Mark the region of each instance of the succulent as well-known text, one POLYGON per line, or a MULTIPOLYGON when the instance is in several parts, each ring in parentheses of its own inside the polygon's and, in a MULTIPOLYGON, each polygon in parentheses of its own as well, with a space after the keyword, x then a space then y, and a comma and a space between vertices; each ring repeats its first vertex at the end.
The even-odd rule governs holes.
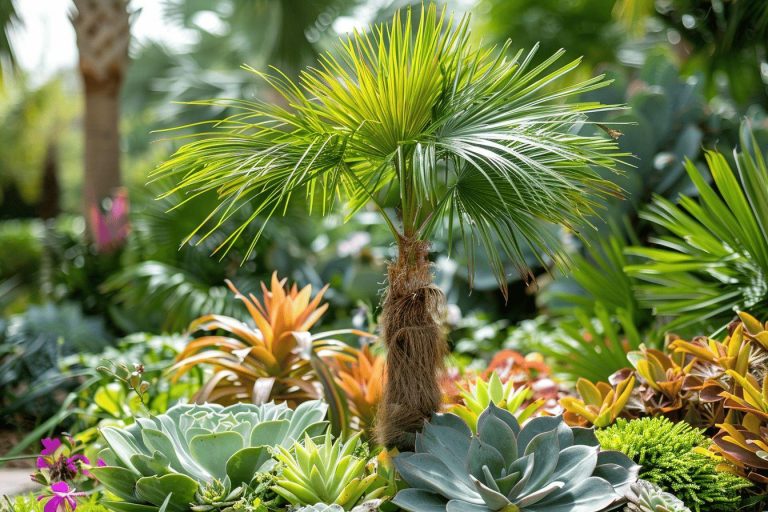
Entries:
POLYGON ((213 489, 204 485, 217 479, 225 486, 219 492, 226 499, 231 491, 251 481, 256 473, 273 468, 272 451, 276 446, 290 447, 300 436, 319 436, 326 428, 325 417, 327 406, 320 401, 309 401, 292 410, 284 404, 239 404, 227 407, 214 404, 204 405, 178 404, 164 414, 149 418, 138 418, 134 424, 124 429, 106 427, 100 430, 108 445, 99 455, 108 466, 91 469, 94 476, 112 493, 124 501, 105 502, 106 506, 120 512, 149 512, 159 509, 168 498, 167 508, 168 512, 185 512, 197 497, 213 496, 213 489))
POLYGON ((665 492, 653 483, 643 480, 639 480, 630 486, 630 490, 626 495, 628 502, 623 512, 691 512, 689 508, 680 500, 672 494, 665 492))
POLYGON ((243 496, 246 490, 247 485, 242 485, 232 490, 226 479, 223 483, 219 478, 214 480, 199 487, 195 495, 194 501, 190 508, 192 512, 200 512, 223 511, 228 509, 237 503, 243 496))
POLYGON ((621 452, 601 451, 593 430, 569 427, 561 417, 539 417, 532 419, 522 428, 511 413, 490 403, 488 408, 479 416, 476 436, 462 419, 452 414, 435 414, 416 438, 416 453, 403 453, 395 458, 395 464, 401 476, 411 488, 400 491, 393 500, 394 504, 409 512, 489 512, 493 511, 538 512, 599 512, 612 509, 621 504, 630 484, 635 482, 639 467, 621 452))
POLYGON ((497 372, 492 372, 487 380, 479 377, 472 385, 465 387, 458 385, 459 393, 463 403, 451 406, 448 411, 458 416, 467 423, 473 432, 476 431, 478 418, 491 403, 514 414, 520 423, 525 421, 544 405, 545 399, 532 400, 533 393, 530 388, 523 386, 516 387, 516 382, 510 380, 503 384, 497 372))
POLYGON ((280 280, 274 272, 269 290, 262 282, 262 302, 252 294, 245 295, 228 282, 230 289, 245 305, 255 327, 235 318, 213 314, 198 318, 190 324, 189 331, 207 333, 201 337, 193 339, 179 355, 176 363, 171 369, 174 380, 201 364, 214 366, 214 374, 195 396, 196 402, 211 401, 226 405, 240 401, 264 403, 270 400, 288 401, 292 404, 321 397, 321 390, 313 378, 313 368, 310 360, 313 353, 323 356, 344 356, 354 361, 355 353, 347 344, 331 338, 339 334, 351 333, 366 336, 370 334, 351 330, 347 330, 310 334, 309 330, 321 317, 327 308, 327 304, 320 305, 325 288, 311 298, 312 289, 310 285, 300 290, 294 285, 287 290, 285 279, 280 280), (226 335, 219 335, 216 331, 223 331, 226 335))
MULTIPOLYGON (((337 504, 327 504, 317 503, 319 504, 305 506, 295 509, 295 512, 344 512, 344 508, 337 504)), ((350 512, 376 512, 382 500, 371 500, 355 507, 350 512)))
POLYGON ((303 443, 296 442, 290 450, 281 445, 276 457, 281 464, 281 472, 273 490, 293 505, 311 505, 317 503, 337 504, 345 510, 351 510, 360 503, 381 497, 386 489, 386 482, 382 481, 375 472, 369 470, 367 458, 357 454, 364 447, 360 442, 361 432, 344 442, 339 438, 333 441, 329 430, 321 443, 316 444, 309 436, 305 436, 303 443))
POLYGON ((631 396, 635 383, 635 376, 630 376, 617 384, 616 389, 604 382, 600 382, 596 385, 585 379, 578 379, 576 388, 582 398, 581 400, 574 397, 564 397, 559 401, 565 410, 564 419, 571 425, 585 426, 590 424, 600 428, 610 425, 619 417, 631 396))

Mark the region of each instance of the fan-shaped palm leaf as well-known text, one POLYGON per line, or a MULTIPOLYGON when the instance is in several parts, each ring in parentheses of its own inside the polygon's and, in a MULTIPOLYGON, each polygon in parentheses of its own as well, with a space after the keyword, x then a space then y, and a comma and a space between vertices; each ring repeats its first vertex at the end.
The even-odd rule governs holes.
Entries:
MULTIPOLYGON (((526 242, 547 253, 559 253, 554 239, 536 226, 537 219, 572 226, 594 211, 594 196, 617 192, 616 187, 593 172, 592 165, 614 167, 618 153, 612 140, 574 134, 571 128, 585 121, 588 113, 613 108, 595 103, 562 103, 566 99, 608 84, 600 76, 560 89, 552 84, 577 67, 579 59, 557 67, 562 50, 535 67, 529 65, 537 49, 506 59, 507 44, 498 52, 470 47, 466 17, 451 31, 452 20, 432 6, 417 27, 396 15, 391 27, 378 26, 369 34, 357 33, 341 44, 338 53, 322 55, 318 67, 304 71, 297 83, 276 71, 269 75, 249 68, 285 98, 288 108, 260 101, 227 101, 239 113, 211 125, 211 130, 188 143, 154 172, 155 177, 173 176, 179 184, 170 193, 183 191, 191 197, 215 190, 221 201, 195 233, 205 238, 249 201, 259 204, 248 221, 281 213, 294 193, 306 192, 310 205, 328 213, 338 200, 344 201, 350 215, 372 201, 383 208, 382 188, 399 190, 399 231, 391 215, 385 215, 394 232, 408 237, 427 238, 447 219, 457 221, 463 241, 472 246, 483 243, 501 282, 504 269, 493 239, 500 238, 506 254, 521 262, 520 247, 526 242)), ((249 221, 233 231, 222 247, 226 248, 248 228, 249 221)))

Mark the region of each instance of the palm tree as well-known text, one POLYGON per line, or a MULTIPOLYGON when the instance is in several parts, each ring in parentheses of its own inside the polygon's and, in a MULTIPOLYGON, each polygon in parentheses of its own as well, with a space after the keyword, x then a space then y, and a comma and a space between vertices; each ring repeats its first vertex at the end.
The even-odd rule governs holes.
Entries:
POLYGON ((89 218, 90 210, 108 197, 120 186, 121 180, 120 172, 119 95, 129 61, 128 50, 130 39, 130 14, 128 10, 128 0, 74 0, 75 10, 72 14, 71 20, 75 29, 79 54, 79 67, 84 86, 85 98, 85 116, 84 120, 85 142, 85 167, 83 196, 85 217, 89 218))
POLYGON ((0 85, 2 85, 3 68, 6 63, 10 69, 15 68, 17 64, 14 49, 11 40, 10 34, 15 25, 19 24, 20 20, 13 0, 8 0, 0 4, 0 85))
MULTIPOLYGON (((562 100, 608 84, 600 77, 558 88, 558 80, 578 66, 579 60, 554 68, 561 51, 534 67, 529 65, 536 50, 506 58, 509 42, 499 50, 471 47, 467 16, 456 22, 431 4, 415 22, 409 9, 403 20, 398 12, 389 26, 381 25, 343 40, 336 54, 326 53, 295 82, 279 71, 269 74, 253 71, 286 100, 279 105, 258 101, 231 101, 239 111, 188 142, 156 170, 154 177, 172 177, 178 183, 166 194, 187 193, 187 199, 214 193, 220 202, 188 239, 203 240, 248 202, 256 206, 248 220, 229 234, 219 249, 226 250, 259 215, 262 220, 282 213, 293 196, 304 192, 309 212, 327 213, 343 201, 348 217, 368 206, 377 210, 386 222, 397 245, 398 257, 388 265, 388 287, 382 302, 381 327, 388 354, 388 377, 378 422, 378 439, 387 446, 409 447, 424 419, 440 408, 441 398, 438 377, 448 347, 440 324, 444 295, 432 282, 429 257, 430 239, 439 228, 458 234, 468 250, 483 245, 505 294, 504 257, 525 265, 520 253, 526 244, 562 263, 564 258, 551 231, 538 229, 540 221, 572 227, 594 212, 596 196, 618 192, 615 185, 600 178, 592 166, 615 169, 620 155, 612 139, 578 135, 571 129, 592 112, 613 108, 595 103, 566 103, 562 100)), ((262 231, 258 230, 249 246, 252 251, 262 231)))

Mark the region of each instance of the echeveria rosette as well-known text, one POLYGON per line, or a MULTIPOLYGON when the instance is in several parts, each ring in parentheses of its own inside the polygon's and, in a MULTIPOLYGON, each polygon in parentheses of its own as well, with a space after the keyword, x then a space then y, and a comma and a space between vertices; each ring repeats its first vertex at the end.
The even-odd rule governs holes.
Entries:
POLYGON ((166 509, 170 512, 186 512, 203 484, 218 480, 232 490, 251 481, 256 473, 270 470, 276 462, 272 458, 273 447, 289 447, 306 435, 313 437, 321 435, 328 426, 324 419, 328 407, 318 400, 301 403, 294 411, 284 404, 237 404, 227 407, 214 404, 197 405, 181 404, 156 417, 137 419, 136 423, 126 428, 104 427, 101 431, 109 447, 99 453, 108 466, 91 469, 94 476, 112 493, 124 501, 104 502, 106 506, 119 512, 153 512, 158 510, 170 495, 166 509))
MULTIPOLYGON (((327 504, 320 503, 313 505, 309 505, 298 508, 293 512, 344 512, 344 508, 337 504, 327 504)), ((371 500, 353 508, 350 512, 375 512, 379 510, 379 505, 381 504, 381 500, 371 500)))
POLYGON ((411 488, 400 491, 392 502, 408 512, 599 512, 613 509, 622 503, 630 485, 636 481, 639 467, 621 452, 600 451, 599 444, 591 429, 569 427, 561 417, 540 417, 530 420, 522 429, 513 415, 491 403, 478 420, 477 434, 473 435, 466 423, 457 416, 450 414, 435 414, 416 438, 415 453, 407 452, 395 457, 394 463, 401 476, 411 488))
POLYGON ((622 512, 692 512, 682 501, 672 494, 665 492, 658 486, 648 481, 642 479, 631 485, 629 493, 627 495, 628 503, 622 512))

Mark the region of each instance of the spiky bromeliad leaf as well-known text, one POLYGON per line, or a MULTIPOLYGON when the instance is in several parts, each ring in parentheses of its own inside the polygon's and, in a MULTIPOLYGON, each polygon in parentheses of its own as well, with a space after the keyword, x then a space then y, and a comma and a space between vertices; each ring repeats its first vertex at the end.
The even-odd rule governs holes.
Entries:
POLYGON ((709 152, 705 155, 715 186, 709 185, 701 171, 688 161, 686 168, 699 193, 698 200, 682 195, 677 205, 657 196, 649 209, 640 215, 669 233, 653 240, 659 248, 631 248, 628 252, 646 259, 641 263, 626 267, 627 272, 645 282, 638 286, 638 297, 659 315, 675 317, 666 328, 672 329, 708 320, 721 324, 731 319, 735 309, 749 310, 758 315, 768 314, 768 167, 746 125, 742 128, 742 152, 734 152, 737 168, 735 172, 721 153, 709 152))
MULTIPOLYGON (((342 40, 335 53, 322 54, 317 65, 302 72, 297 82, 276 70, 266 74, 249 68, 283 98, 282 103, 238 100, 225 101, 237 114, 211 123, 210 130, 184 145, 152 174, 156 178, 170 177, 178 184, 166 194, 217 195, 219 203, 189 238, 206 239, 246 203, 256 204, 252 215, 219 246, 226 251, 257 217, 266 218, 282 214, 293 196, 305 193, 309 209, 325 214, 342 202, 349 217, 369 203, 376 205, 395 236, 426 240, 439 228, 457 233, 468 248, 483 245, 501 285, 505 283, 503 256, 524 265, 521 249, 526 244, 562 262, 559 245, 551 234, 537 227, 540 221, 572 227, 594 213, 598 196, 618 193, 618 187, 599 176, 594 167, 615 168, 620 155, 613 140, 576 133, 589 114, 617 108, 597 103, 566 102, 578 95, 608 85, 601 75, 576 84, 557 85, 580 64, 578 59, 561 65, 562 50, 533 66, 536 49, 508 57, 509 42, 500 49, 471 47, 468 16, 457 22, 431 4, 418 16, 396 14, 391 25, 380 25, 342 40), (397 221, 388 207, 397 208, 397 221)), ((262 230, 257 230, 250 248, 254 247, 262 230)), ((201 103, 218 104, 220 99, 201 103)))
POLYGON ((284 404, 239 404, 227 407, 213 404, 203 405, 180 404, 170 408, 166 414, 150 418, 139 418, 136 423, 124 429, 107 427, 101 430, 108 446, 99 454, 108 466, 93 468, 93 475, 112 493, 124 501, 103 503, 117 512, 133 510, 156 511, 162 506, 169 512, 185 512, 190 504, 212 492, 206 486, 215 480, 225 484, 216 492, 226 499, 239 486, 250 483, 257 472, 269 470, 273 465, 271 450, 278 446, 290 446, 303 436, 320 436, 326 428, 326 407, 321 401, 303 402, 293 411, 284 404))
POLYGON ((506 510, 522 512, 597 512, 613 509, 621 503, 629 485, 636 481, 639 467, 623 454, 612 451, 601 451, 592 430, 568 427, 561 417, 538 417, 531 420, 522 428, 512 414, 491 404, 478 420, 477 434, 473 435, 466 423, 453 414, 436 414, 417 437, 415 453, 403 453, 395 458, 395 464, 402 477, 411 487, 398 493, 392 502, 408 512, 488 512, 506 510))

